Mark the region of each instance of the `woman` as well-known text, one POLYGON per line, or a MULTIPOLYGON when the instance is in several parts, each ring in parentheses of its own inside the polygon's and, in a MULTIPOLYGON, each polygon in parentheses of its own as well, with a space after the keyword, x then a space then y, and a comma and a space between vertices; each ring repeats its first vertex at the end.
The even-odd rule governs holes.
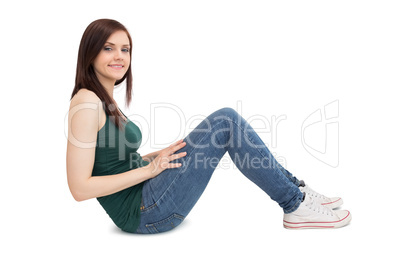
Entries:
POLYGON ((328 198, 315 192, 285 169, 277 162, 263 142, 248 123, 232 108, 223 108, 211 114, 204 120, 184 139, 176 142, 166 148, 142 157, 137 151, 141 142, 141 133, 138 127, 121 112, 113 98, 114 86, 126 81, 126 101, 128 106, 131 100, 132 81, 131 66, 132 41, 127 29, 115 20, 101 19, 91 23, 84 32, 79 49, 75 86, 72 95, 69 113, 69 126, 67 152, 67 174, 69 186, 73 197, 78 201, 96 198, 117 226, 126 232, 139 233, 156 233, 171 230, 182 222, 202 194, 220 159, 227 151, 235 164, 243 174, 257 185, 282 207, 285 213, 283 221, 285 228, 332 228, 344 226, 350 222, 352 216, 348 211, 331 209, 342 205, 342 198, 328 198))

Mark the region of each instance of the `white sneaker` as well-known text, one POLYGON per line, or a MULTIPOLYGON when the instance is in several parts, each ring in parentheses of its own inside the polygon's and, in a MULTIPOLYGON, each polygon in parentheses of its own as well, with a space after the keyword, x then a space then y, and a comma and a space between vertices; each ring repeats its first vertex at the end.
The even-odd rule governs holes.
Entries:
POLYGON ((300 205, 298 209, 292 213, 284 214, 283 223, 285 228, 293 229, 314 228, 337 228, 342 227, 348 224, 351 220, 351 215, 349 211, 345 210, 333 210, 316 202, 311 196, 305 194, 305 199, 300 205))
POLYGON ((316 192, 307 185, 302 181, 301 182, 301 186, 298 188, 302 191, 301 192, 305 193, 313 198, 316 202, 320 204, 328 207, 332 209, 339 207, 343 204, 343 200, 339 197, 332 197, 330 198, 316 192))

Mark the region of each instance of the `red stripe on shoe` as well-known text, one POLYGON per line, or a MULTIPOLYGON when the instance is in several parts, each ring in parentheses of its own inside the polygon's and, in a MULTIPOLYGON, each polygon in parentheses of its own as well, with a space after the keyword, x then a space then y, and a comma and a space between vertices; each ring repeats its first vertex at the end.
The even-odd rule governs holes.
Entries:
POLYGON ((340 198, 335 201, 327 203, 323 203, 320 205, 325 205, 332 204, 337 202, 342 198, 340 198))
POLYGON ((282 221, 290 224, 316 224, 331 223, 335 223, 340 222, 347 218, 350 214, 349 210, 348 213, 343 219, 337 221, 327 222, 297 222, 299 223, 295 222, 289 222, 284 220, 282 221))
POLYGON ((299 226, 295 227, 284 225, 285 228, 334 228, 334 226, 299 226))

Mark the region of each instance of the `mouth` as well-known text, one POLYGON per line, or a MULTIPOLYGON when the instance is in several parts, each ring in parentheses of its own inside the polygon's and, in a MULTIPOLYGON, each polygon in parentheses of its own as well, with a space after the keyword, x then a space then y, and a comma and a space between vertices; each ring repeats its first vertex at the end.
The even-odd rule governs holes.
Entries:
POLYGON ((119 70, 123 68, 124 66, 125 65, 118 64, 114 64, 112 65, 107 65, 110 67, 114 69, 119 70))

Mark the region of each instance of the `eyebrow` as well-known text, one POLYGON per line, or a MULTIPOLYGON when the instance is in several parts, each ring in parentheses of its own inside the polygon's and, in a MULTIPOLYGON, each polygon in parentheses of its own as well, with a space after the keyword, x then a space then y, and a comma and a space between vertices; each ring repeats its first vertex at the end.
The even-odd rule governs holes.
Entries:
MULTIPOLYGON (((108 42, 105 42, 111 45, 116 45, 114 43, 106 41, 108 42)), ((128 46, 129 47, 131 45, 127 44, 122 45, 124 46, 128 46)))

